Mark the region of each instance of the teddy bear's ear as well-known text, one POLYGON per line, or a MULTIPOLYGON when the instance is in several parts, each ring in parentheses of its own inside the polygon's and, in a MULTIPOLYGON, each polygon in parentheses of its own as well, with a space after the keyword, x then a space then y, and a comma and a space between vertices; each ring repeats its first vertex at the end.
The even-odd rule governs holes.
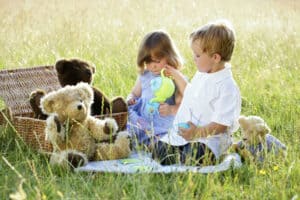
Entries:
POLYGON ((94 64, 92 63, 91 62, 90 68, 93 74, 95 74, 96 70, 96 68, 94 64))
POLYGON ((48 94, 41 99, 41 108, 44 113, 49 114, 50 114, 54 112, 55 100, 54 95, 50 93, 48 94))
POLYGON ((268 132, 269 134, 271 130, 270 129, 266 123, 260 123, 256 125, 256 130, 263 136, 267 134, 268 132))
POLYGON ((70 63, 71 62, 65 59, 60 59, 62 60, 58 60, 55 65, 55 67, 56 71, 60 74, 64 74, 64 73, 67 68, 67 67, 70 63))
POLYGON ((246 117, 242 115, 242 116, 239 117, 238 121, 241 127, 244 128, 246 127, 248 123, 247 122, 247 118, 246 117))

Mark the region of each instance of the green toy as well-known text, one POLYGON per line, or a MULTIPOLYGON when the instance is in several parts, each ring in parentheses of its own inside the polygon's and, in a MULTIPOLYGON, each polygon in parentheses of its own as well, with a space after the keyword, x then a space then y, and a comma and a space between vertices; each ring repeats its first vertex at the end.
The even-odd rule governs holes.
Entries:
POLYGON ((125 164, 130 164, 141 163, 142 161, 142 160, 134 158, 126 158, 128 159, 124 159, 120 160, 121 163, 127 165, 125 164))
POLYGON ((174 94, 175 90, 175 85, 172 79, 164 75, 164 70, 166 69, 162 69, 161 72, 161 76, 156 78, 152 80, 151 81, 150 85, 155 97, 150 100, 151 101, 147 103, 146 108, 148 114, 151 114, 158 113, 159 104, 164 102, 174 94))
POLYGON ((172 79, 164 75, 164 70, 166 69, 162 69, 161 72, 161 76, 156 78, 151 81, 151 89, 153 90, 155 97, 150 100, 150 102, 157 102, 161 103, 165 101, 168 98, 172 96, 175 90, 175 85, 172 79))

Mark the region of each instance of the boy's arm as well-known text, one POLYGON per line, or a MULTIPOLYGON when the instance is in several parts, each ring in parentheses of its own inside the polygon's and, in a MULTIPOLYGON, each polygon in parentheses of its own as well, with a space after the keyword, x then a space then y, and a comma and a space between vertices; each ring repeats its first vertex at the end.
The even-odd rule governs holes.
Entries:
POLYGON ((191 127, 187 129, 181 128, 179 128, 180 132, 180 135, 186 140, 194 140, 194 139, 207 137, 210 135, 215 135, 227 132, 228 126, 227 126, 213 122, 212 122, 205 126, 200 127, 196 127, 192 122, 188 122, 190 126, 191 127))
POLYGON ((162 117, 163 116, 172 115, 176 115, 178 109, 181 103, 183 96, 184 91, 187 84, 187 81, 183 74, 178 70, 170 66, 166 65, 165 68, 165 72, 166 76, 171 77, 172 77, 175 83, 177 89, 175 95, 175 105, 169 105, 165 103, 161 104, 160 103, 159 112, 162 117))
POLYGON ((172 109, 172 114, 175 115, 176 115, 178 109, 181 103, 183 96, 183 94, 179 92, 176 92, 175 97, 175 105, 173 105, 171 111, 172 109))
POLYGON ((175 83, 177 88, 180 95, 183 95, 185 89, 187 84, 188 84, 187 80, 186 79, 182 73, 178 70, 170 66, 166 65, 165 68, 166 77, 167 76, 172 77, 175 83))
POLYGON ((215 122, 212 122, 207 125, 202 127, 197 127, 195 131, 195 137, 198 138, 202 137, 206 137, 210 135, 215 135, 227 132, 228 128, 229 127, 215 122))

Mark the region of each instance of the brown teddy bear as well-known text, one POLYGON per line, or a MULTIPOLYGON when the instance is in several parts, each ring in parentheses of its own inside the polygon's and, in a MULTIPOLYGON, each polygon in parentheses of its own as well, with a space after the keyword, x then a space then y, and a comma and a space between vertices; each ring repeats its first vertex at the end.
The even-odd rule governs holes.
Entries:
POLYGON ((241 155, 243 161, 257 161, 262 162, 267 154, 272 152, 276 155, 280 154, 285 156, 286 152, 286 146, 282 143, 276 138, 270 134, 271 130, 266 123, 261 117, 255 116, 240 116, 238 120, 241 128, 242 140, 232 145, 233 150, 241 155))
MULTIPOLYGON (((79 59, 72 59, 68 60, 66 59, 62 59, 55 62, 55 67, 60 85, 63 87, 67 85, 75 85, 80 82, 84 82, 92 85, 93 75, 95 72, 95 67, 88 63, 79 59)), ((103 92, 93 87, 94 97, 91 109, 91 115, 97 115, 113 113, 126 112, 128 110, 126 101, 121 97, 116 97, 111 101, 105 96, 103 92)), ((35 114, 35 117, 41 119, 46 119, 48 116, 44 114, 40 108, 40 100, 46 93, 42 90, 35 90, 30 95, 30 104, 35 114)), ((124 129, 124 127, 120 127, 120 129, 124 129)))
POLYGON ((108 118, 101 120, 90 115, 90 108, 93 101, 93 89, 86 83, 79 83, 73 87, 69 85, 47 94, 41 99, 41 105, 42 111, 48 115, 45 132, 46 134, 46 139, 52 143, 54 149, 50 159, 50 164, 68 167, 76 167, 84 165, 90 160, 107 160, 124 158, 128 157, 130 153, 128 134, 126 131, 117 133, 118 127, 114 119, 108 118), (115 141, 111 141, 107 143, 103 141, 113 140, 114 137, 116 137, 115 141))

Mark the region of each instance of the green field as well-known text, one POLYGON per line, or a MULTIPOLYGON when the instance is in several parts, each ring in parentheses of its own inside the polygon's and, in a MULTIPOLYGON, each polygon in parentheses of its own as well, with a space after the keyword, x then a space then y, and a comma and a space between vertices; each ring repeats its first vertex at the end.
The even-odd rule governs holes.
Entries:
MULTIPOLYGON (((267 159, 263 165, 245 164, 242 168, 232 171, 208 175, 194 174, 149 175, 145 174, 124 175, 110 174, 78 174, 54 169, 49 166, 47 158, 28 148, 14 134, 10 128, 0 127, 0 199, 9 199, 9 194, 17 192, 20 182, 24 179, 23 188, 28 199, 235 199, 300 199, 300 55, 300 2, 296 0, 277 0, 253 1, 231 0, 226 1, 170 0, 163 1, 155 0, 148 1, 138 0, 93 0, 89 1, 79 0, 50 1, 36 0, 0 0, 0 69, 6 69, 53 64, 60 58, 78 57, 94 63, 98 68, 94 80, 94 86, 101 89, 110 97, 120 95, 126 97, 136 80, 136 56, 139 43, 145 34, 156 29, 163 29, 169 32, 185 60, 184 72, 190 79, 196 70, 187 38, 193 30, 207 22, 222 18, 229 19, 235 27, 237 38, 236 48, 232 58, 232 69, 242 94, 242 115, 258 115, 265 119, 272 130, 272 134, 276 136, 288 146, 288 155, 286 160, 271 158, 267 159)), ((0 107, 4 107, 3 103, 0 102, 0 107)))

